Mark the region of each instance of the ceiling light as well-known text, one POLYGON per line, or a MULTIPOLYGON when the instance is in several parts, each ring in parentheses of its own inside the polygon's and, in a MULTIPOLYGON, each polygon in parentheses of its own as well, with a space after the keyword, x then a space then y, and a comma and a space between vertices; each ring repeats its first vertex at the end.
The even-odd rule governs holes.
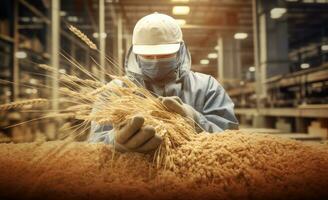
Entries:
POLYGON ((245 39, 249 36, 247 35, 249 34, 245 33, 239 32, 241 33, 236 33, 234 34, 234 38, 240 40, 245 39))
POLYGON ((256 70, 254 66, 250 66, 252 67, 249 67, 249 71, 251 72, 255 72, 255 70, 256 70))
POLYGON ((182 19, 176 19, 177 23, 181 26, 182 26, 186 24, 186 20, 182 19))
POLYGON ((26 52, 22 51, 19 51, 15 53, 15 57, 19 59, 23 59, 27 57, 27 56, 26 52))
POLYGON ((35 94, 39 91, 37 89, 33 88, 32 90, 31 88, 31 93, 34 94, 35 94))
POLYGON ((8 90, 8 91, 5 92, 6 97, 7 96, 11 96, 12 92, 8 90))
POLYGON ((186 3, 190 1, 188 0, 171 0, 171 2, 180 3, 186 3))
POLYGON ((273 8, 272 10, 271 8, 270 15, 272 19, 277 19, 283 16, 287 11, 287 9, 285 8, 273 8))
POLYGON ((101 39, 102 38, 106 38, 107 36, 108 35, 104 32, 100 34, 101 39))
POLYGON ((201 61, 200 59, 200 64, 204 65, 208 65, 209 64, 209 60, 207 59, 202 59, 201 61))
POLYGON ((19 19, 23 22, 30 22, 31 20, 31 18, 29 17, 22 17, 19 19))
POLYGON ((209 53, 208 56, 209 59, 214 59, 218 58, 218 54, 216 53, 209 53))
POLYGON ((26 90, 25 88, 25 93, 30 94, 35 94, 39 91, 38 90, 34 88, 35 89, 28 88, 26 90))
POLYGON ((99 33, 97 32, 95 32, 92 34, 94 38, 98 38, 99 37, 99 33))
POLYGON ((78 22, 78 17, 74 16, 68 16, 67 19, 69 22, 78 22))
POLYGON ((60 11, 60 16, 62 17, 67 15, 67 12, 65 11, 60 11))
POLYGON ((32 17, 32 22, 39 23, 43 21, 39 18, 37 17, 36 17, 32 17))
POLYGON ((32 78, 29 80, 30 85, 31 84, 37 84, 37 80, 32 78))
POLYGON ((66 74, 66 69, 59 69, 58 71, 62 74, 66 74))
POLYGON ((32 89, 28 88, 26 90, 25 88, 25 93, 30 94, 31 94, 31 90, 32 89))
POLYGON ((322 45, 321 48, 322 51, 328 51, 328 44, 324 45, 322 45))
POLYGON ((310 64, 306 63, 303 63, 300 65, 301 69, 306 69, 310 67, 310 64))
MULTIPOLYGON (((99 33, 97 32, 95 32, 92 34, 94 38, 99 38, 99 33)), ((107 36, 107 34, 103 32, 103 33, 100 34, 101 38, 106 38, 107 36)))
POLYGON ((190 10, 190 7, 188 6, 174 6, 172 10, 173 14, 176 15, 185 15, 189 14, 190 10))
POLYGON ((303 3, 314 3, 314 0, 303 0, 303 3))

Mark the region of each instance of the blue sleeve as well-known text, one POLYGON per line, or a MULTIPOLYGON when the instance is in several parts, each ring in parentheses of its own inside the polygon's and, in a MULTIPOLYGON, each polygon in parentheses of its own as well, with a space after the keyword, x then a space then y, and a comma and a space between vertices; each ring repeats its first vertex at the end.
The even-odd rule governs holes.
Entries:
POLYGON ((102 142, 106 143, 107 144, 113 144, 114 142, 114 133, 112 127, 113 126, 108 125, 104 126, 96 124, 96 122, 91 122, 91 130, 89 140, 89 142, 93 143, 102 142))
POLYGON ((202 111, 198 113, 198 119, 195 119, 201 127, 208 132, 212 133, 215 132, 220 132, 227 129, 238 129, 238 121, 235 116, 233 109, 234 109, 234 105, 232 101, 221 85, 212 77, 209 80, 205 95, 205 100, 202 111))
MULTIPOLYGON (((91 128, 89 137, 88 141, 93 143, 98 142, 103 142, 107 144, 113 144, 114 142, 114 136, 113 127, 110 125, 100 125, 93 121, 91 123, 91 128)), ((108 92, 110 91, 110 85, 113 84, 121 84, 118 80, 114 80, 107 84, 108 90, 107 90, 102 93, 100 93, 95 102, 93 106, 92 113, 96 113, 97 111, 102 109, 106 103, 109 103, 106 97, 108 92)))

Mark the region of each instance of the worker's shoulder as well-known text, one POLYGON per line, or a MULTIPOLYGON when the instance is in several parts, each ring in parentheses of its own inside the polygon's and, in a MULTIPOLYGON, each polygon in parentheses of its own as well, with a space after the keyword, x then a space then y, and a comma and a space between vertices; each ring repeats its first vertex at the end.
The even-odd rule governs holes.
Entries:
POLYGON ((202 74, 204 73, 190 71, 190 75, 196 82, 206 84, 213 85, 211 84, 216 84, 220 85, 218 81, 212 76, 207 74, 202 74))
POLYGON ((198 72, 195 72, 191 71, 192 74, 194 74, 194 76, 200 77, 204 79, 209 79, 213 76, 210 76, 210 75, 198 72))

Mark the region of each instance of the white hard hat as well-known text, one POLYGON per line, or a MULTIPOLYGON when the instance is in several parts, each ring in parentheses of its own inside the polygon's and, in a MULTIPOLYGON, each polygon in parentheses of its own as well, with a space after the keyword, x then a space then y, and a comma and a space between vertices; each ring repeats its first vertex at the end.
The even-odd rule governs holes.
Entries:
POLYGON ((148 55, 153 55, 170 54, 175 53, 179 50, 180 46, 180 42, 182 42, 182 32, 180 27, 176 20, 171 17, 167 15, 158 13, 157 12, 146 16, 140 19, 135 26, 133 32, 133 37, 132 41, 133 47, 133 51, 135 54, 148 55))

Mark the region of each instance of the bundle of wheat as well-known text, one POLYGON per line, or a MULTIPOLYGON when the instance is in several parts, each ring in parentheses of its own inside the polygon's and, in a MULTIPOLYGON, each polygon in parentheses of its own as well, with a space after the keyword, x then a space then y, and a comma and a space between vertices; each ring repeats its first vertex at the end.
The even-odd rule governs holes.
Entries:
POLYGON ((181 145, 189 141, 194 137, 196 137, 196 132, 193 123, 189 123, 190 121, 176 113, 172 113, 168 111, 158 98, 154 97, 148 90, 142 87, 139 87, 127 78, 121 77, 116 77, 116 80, 120 80, 124 84, 123 88, 121 84, 110 84, 107 90, 103 91, 97 100, 98 103, 94 103, 94 112, 92 112, 84 119, 87 121, 94 121, 100 124, 119 124, 123 121, 131 118, 135 115, 142 115, 145 119, 145 125, 152 125, 158 134, 163 137, 163 142, 155 154, 155 161, 158 167, 173 167, 171 151, 181 145))
POLYGON ((61 141, 41 143, 13 144, 0 144, 0 198, 7 198, 78 199, 184 199, 196 198, 207 199, 310 199, 328 198, 326 187, 328 183, 328 146, 323 145, 311 146, 295 141, 262 134, 246 134, 239 131, 227 131, 223 133, 209 135, 204 133, 177 148, 172 154, 174 162, 174 168, 164 170, 153 167, 151 156, 135 153, 114 153, 113 146, 102 144, 93 144, 61 141))
MULTIPOLYGON (((152 125, 156 130, 159 135, 163 137, 163 143, 155 153, 154 161, 158 167, 172 167, 173 161, 170 155, 172 150, 190 140, 197 135, 193 123, 190 123, 190 119, 185 118, 176 113, 169 112, 158 98, 157 98, 146 89, 139 86, 128 78, 124 77, 110 76, 115 80, 111 84, 105 85, 99 81, 93 80, 83 80, 71 75, 61 74, 60 80, 65 83, 64 87, 59 88, 59 92, 66 97, 66 102, 69 102, 69 106, 56 113, 45 114, 44 118, 57 117, 66 117, 82 120, 80 127, 88 127, 91 121, 93 121, 103 125, 108 124, 118 125, 125 120, 132 118, 135 114, 142 115, 145 119, 145 125, 152 125), (68 86, 68 84, 76 86, 74 87, 68 86)), ((56 69, 49 66, 42 64, 40 67, 52 72, 56 69)), ((13 102, 10 107, 21 105, 21 102, 13 102)), ((29 100, 29 102, 39 102, 39 100, 29 100)), ((5 109, 9 106, 2 106, 1 108, 5 109)))
MULTIPOLYGON (((72 65, 76 67, 92 79, 82 79, 75 76, 66 74, 52 67, 45 64, 40 64, 39 67, 55 75, 59 75, 60 86, 59 92, 66 100, 60 103, 66 103, 65 106, 61 105, 61 110, 56 112, 46 113, 43 118, 63 117, 68 118, 74 118, 82 121, 79 127, 81 130, 74 130, 76 135, 83 133, 90 126, 90 122, 93 121, 103 125, 106 124, 117 125, 137 114, 142 115, 145 119, 145 125, 153 125, 159 135, 163 137, 163 142, 159 149, 155 152, 154 161, 158 167, 172 167, 173 161, 170 155, 172 150, 190 140, 196 133, 193 124, 187 119, 175 113, 170 113, 158 99, 146 89, 140 86, 126 77, 120 77, 107 74, 111 80, 115 79, 114 84, 105 85, 91 74, 85 69, 73 60, 68 60, 72 65), (118 80, 122 84, 115 84, 118 80)), ((76 27, 69 25, 68 28, 92 49, 97 50, 96 45, 84 34, 76 27)), ((0 110, 6 110, 13 107, 20 108, 21 102, 13 102, 11 104, 0 106, 0 110)), ((29 100, 30 103, 36 102, 40 102, 39 98, 34 100, 29 100)))

